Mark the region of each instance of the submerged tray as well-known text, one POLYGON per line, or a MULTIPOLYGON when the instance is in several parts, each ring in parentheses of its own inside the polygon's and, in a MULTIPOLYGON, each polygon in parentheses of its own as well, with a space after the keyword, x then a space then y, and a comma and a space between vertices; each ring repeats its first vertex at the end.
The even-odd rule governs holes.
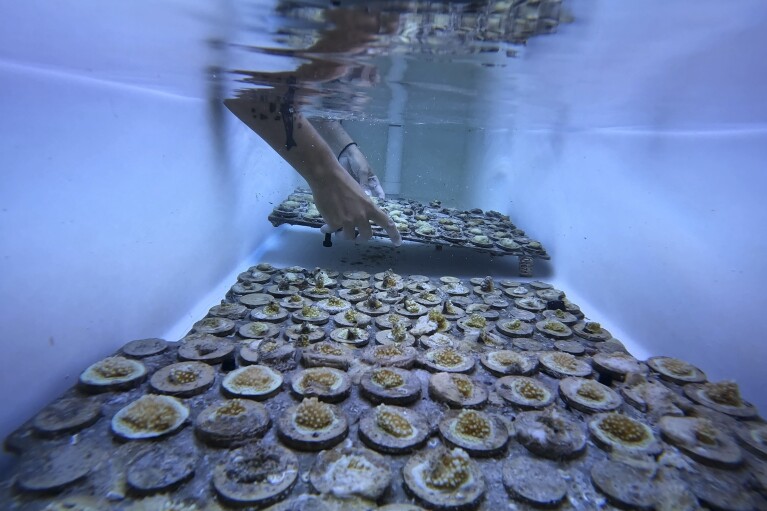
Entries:
MULTIPOLYGON (((373 198, 374 202, 392 217, 404 240, 434 245, 440 247, 445 246, 470 248, 476 251, 499 256, 511 255, 521 257, 526 256, 541 259, 551 259, 541 243, 528 237, 524 231, 516 227, 509 217, 496 211, 484 211, 480 209, 465 210, 443 207, 438 200, 425 204, 412 200, 400 198, 394 199, 382 199, 373 198)), ((268 219, 276 227, 284 223, 319 228, 325 223, 314 205, 313 195, 308 191, 298 188, 287 199, 274 208, 268 219)), ((384 229, 373 225, 373 236, 388 237, 384 229)))
POLYGON ((0 483, 3 510, 201 511, 274 505, 276 509, 371 509, 377 505, 419 505, 429 509, 506 509, 512 501, 516 510, 531 511, 543 505, 567 511, 601 508, 606 499, 629 509, 652 509, 659 501, 674 509, 696 509, 695 502, 712 509, 763 509, 767 487, 767 425, 755 418, 756 409, 740 399, 734 383, 707 384, 705 374, 681 360, 660 357, 638 362, 601 325, 588 322, 577 305, 547 283, 380 273, 316 271, 259 264, 241 273, 228 294, 179 344, 150 339, 129 342, 116 354, 125 358, 96 363, 81 375, 90 383, 73 388, 5 439, 6 448, 22 457, 8 478, 0 483), (137 401, 146 409, 132 420, 153 430, 151 439, 117 427, 137 401), (303 412, 306 428, 297 427, 299 402, 308 397, 303 412), (343 309, 357 311, 357 333, 347 335, 353 316, 343 309), (319 426, 330 411, 337 422, 319 426), (153 407, 164 404, 174 406, 159 414, 153 407), (242 372, 258 363, 260 373, 242 372), (400 322, 399 341, 391 327, 400 322))

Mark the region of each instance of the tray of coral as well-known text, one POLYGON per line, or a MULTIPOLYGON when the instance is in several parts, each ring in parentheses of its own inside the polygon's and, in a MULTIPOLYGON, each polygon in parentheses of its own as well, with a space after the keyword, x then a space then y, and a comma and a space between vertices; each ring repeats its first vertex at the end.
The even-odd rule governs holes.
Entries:
POLYGON ((237 508, 304 509, 535 509, 545 507, 571 511, 593 509, 765 509, 767 487, 767 427, 732 381, 710 382, 702 370, 682 360, 663 356, 638 361, 605 327, 589 318, 559 290, 544 282, 414 275, 277 267, 263 263, 243 271, 222 300, 178 342, 147 338, 128 342, 117 353, 83 368, 77 384, 6 438, 5 447, 20 458, 0 487, 0 500, 6 510, 216 510, 237 508))
MULTIPOLYGON (((462 210, 454 208, 443 207, 439 199, 426 204, 402 198, 392 199, 382 199, 372 198, 375 203, 391 216, 404 240, 441 246, 456 246, 465 247, 499 256, 507 255, 526 256, 543 259, 551 259, 541 243, 529 237, 511 221, 509 217, 493 210, 485 211, 481 209, 462 210)), ((314 203, 313 195, 308 191, 299 188, 274 208, 268 219, 275 227, 285 223, 320 228, 324 222, 314 203)), ((386 237, 386 232, 378 226, 373 227, 373 236, 386 237)))

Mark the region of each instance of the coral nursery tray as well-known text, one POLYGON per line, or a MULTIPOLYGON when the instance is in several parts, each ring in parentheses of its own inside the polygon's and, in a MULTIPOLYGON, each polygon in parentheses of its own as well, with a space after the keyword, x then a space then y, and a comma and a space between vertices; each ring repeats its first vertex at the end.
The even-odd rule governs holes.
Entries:
POLYGON ((130 341, 113 356, 84 367, 77 384, 6 438, 5 447, 20 458, 0 487, 3 510, 193 511, 230 509, 321 510, 352 509, 537 509, 544 507, 569 511, 607 509, 765 509, 767 427, 731 381, 709 382, 701 370, 679 359, 660 356, 638 361, 601 325, 593 321, 561 291, 541 281, 413 275, 275 267, 265 262, 243 271, 224 298, 177 343, 152 338, 130 341))
MULTIPOLYGON (((391 216, 404 240, 438 246, 466 247, 477 251, 499 256, 511 255, 520 257, 525 256, 542 259, 551 259, 541 243, 528 237, 525 232, 512 223, 509 217, 496 211, 484 211, 480 209, 465 210, 443 207, 440 201, 436 200, 426 204, 402 198, 390 199, 374 199, 377 205, 391 216)), ((289 197, 274 208, 268 219, 275 226, 288 224, 319 228, 324 222, 316 207, 311 192, 298 188, 289 197)), ((373 226, 373 236, 386 237, 386 232, 378 226, 373 226)))

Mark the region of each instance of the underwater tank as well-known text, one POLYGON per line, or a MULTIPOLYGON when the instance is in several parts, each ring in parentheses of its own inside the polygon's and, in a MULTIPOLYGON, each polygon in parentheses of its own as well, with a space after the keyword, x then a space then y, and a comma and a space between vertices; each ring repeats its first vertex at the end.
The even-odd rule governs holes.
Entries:
POLYGON ((766 5, 758 0, 618 3, 601 0, 514 0, 503 2, 146 2, 112 5, 88 1, 4 3, 0 40, 2 179, 0 189, 4 368, 0 375, 2 455, 0 509, 194 510, 243 508, 316 509, 496 509, 767 509, 767 437, 763 329, 767 208, 763 204, 767 155, 766 5), (340 124, 375 172, 386 196, 374 202, 392 218, 404 241, 396 248, 382 228, 367 243, 321 233, 323 202, 288 162, 303 147, 287 148, 302 121, 322 132, 322 123, 340 124), (241 122, 228 100, 253 101, 253 123, 241 122), (261 120, 279 128, 277 143, 251 128, 261 120))

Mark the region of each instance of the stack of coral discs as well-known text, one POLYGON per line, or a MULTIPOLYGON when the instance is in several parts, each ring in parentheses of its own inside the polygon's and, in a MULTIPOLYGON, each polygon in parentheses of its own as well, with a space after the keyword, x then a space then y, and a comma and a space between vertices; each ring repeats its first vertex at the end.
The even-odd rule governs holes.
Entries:
POLYGON ((21 457, 12 475, 0 488, 0 501, 10 510, 210 510, 240 508, 307 509, 369 509, 373 507, 447 509, 555 508, 564 510, 595 509, 607 502, 629 509, 763 509, 767 490, 767 428, 733 381, 708 382, 704 372, 681 359, 659 356, 637 361, 601 324, 591 321, 562 292, 543 282, 413 275, 276 267, 263 263, 243 271, 224 298, 179 343, 147 338, 129 342, 116 354, 86 366, 75 386, 7 438, 5 447, 21 457))

